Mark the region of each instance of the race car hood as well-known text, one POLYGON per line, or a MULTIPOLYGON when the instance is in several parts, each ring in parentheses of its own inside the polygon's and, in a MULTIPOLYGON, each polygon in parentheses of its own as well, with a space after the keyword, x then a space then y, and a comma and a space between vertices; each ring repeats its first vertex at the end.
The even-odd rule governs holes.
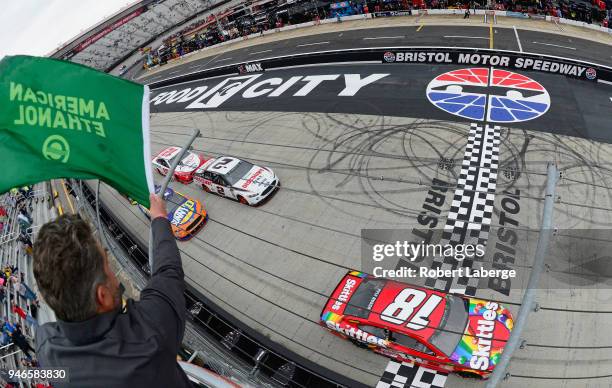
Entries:
POLYGON ((189 152, 178 165, 175 171, 179 173, 190 173, 196 170, 203 162, 199 156, 193 153, 189 152))
POLYGON ((326 321, 329 316, 328 313, 332 313, 336 315, 343 315, 347 302, 361 283, 362 281, 367 275, 364 273, 356 271, 351 271, 342 279, 330 297, 322 313, 322 320, 326 321))
POLYGON ((353 294, 367 275, 367 274, 357 271, 350 271, 339 283, 328 301, 321 314, 321 324, 331 330, 340 333, 345 336, 353 338, 366 343, 384 348, 388 347, 389 341, 363 331, 352 322, 345 320, 343 314, 347 304, 353 294))
POLYGON ((239 190, 245 190, 255 194, 255 193, 260 194, 271 185, 272 185, 275 179, 275 175, 272 171, 265 168, 254 165, 242 178, 235 183, 233 187, 239 190))
POLYGON ((484 371, 492 371, 498 362, 507 340, 513 327, 513 319, 509 310, 502 305, 494 302, 479 299, 469 298, 468 322, 464 334, 451 356, 450 359, 466 367, 484 371))
POLYGON ((197 201, 189 199, 183 203, 172 212, 168 214, 168 218, 172 225, 182 230, 186 229, 190 223, 194 221, 200 214, 200 213, 204 214, 201 204, 197 201))

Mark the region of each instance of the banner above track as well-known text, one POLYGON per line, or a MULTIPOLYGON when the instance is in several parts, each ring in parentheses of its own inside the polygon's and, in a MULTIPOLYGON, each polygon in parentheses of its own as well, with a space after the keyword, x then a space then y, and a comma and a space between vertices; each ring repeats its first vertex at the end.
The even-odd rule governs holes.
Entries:
POLYGON ((405 51, 385 51, 382 58, 382 63, 420 63, 461 64, 492 66, 499 68, 518 69, 532 71, 548 72, 592 81, 596 81, 598 76, 597 70, 592 66, 574 61, 567 61, 551 60, 550 58, 542 59, 535 58, 531 55, 515 54, 494 54, 490 52, 484 53, 475 52, 471 53, 454 50, 428 51, 405 51))

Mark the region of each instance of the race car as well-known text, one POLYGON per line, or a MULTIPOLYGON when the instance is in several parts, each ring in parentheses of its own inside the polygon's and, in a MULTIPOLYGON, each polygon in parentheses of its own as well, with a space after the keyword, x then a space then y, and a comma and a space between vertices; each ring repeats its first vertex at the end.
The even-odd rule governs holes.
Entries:
MULTIPOLYGON (((184 184, 188 184, 192 182, 195 171, 207 161, 204 158, 188 150, 183 159, 179 163, 175 169, 173 178, 179 182, 184 184)), ((168 172, 175 158, 177 158, 182 149, 179 147, 169 147, 159 153, 152 161, 153 165, 159 174, 165 176, 168 172)))
POLYGON ((428 368, 443 372, 455 372, 467 377, 487 378, 496 366, 513 327, 513 319, 509 310, 499 303, 460 295, 446 293, 391 280, 379 278, 357 271, 350 271, 339 283, 323 309, 320 323, 335 334, 365 348, 399 361, 414 362, 428 368))
MULTIPOLYGON (((164 196, 168 213, 168 220, 170 221, 173 233, 177 240, 183 241, 192 238, 204 225, 208 219, 208 215, 202 204, 195 199, 191 199, 180 193, 170 188, 166 188, 164 196)), ((150 217, 149 210, 139 204, 138 207, 149 219, 150 217)), ((155 187, 156 193, 159 193, 161 187, 157 185, 155 187)))
POLYGON ((222 156, 215 159, 211 159, 204 163, 194 174, 194 181, 198 182, 205 191, 217 194, 240 202, 251 206, 259 204, 270 196, 280 185, 279 179, 271 169, 254 165, 247 161, 228 156, 222 156))

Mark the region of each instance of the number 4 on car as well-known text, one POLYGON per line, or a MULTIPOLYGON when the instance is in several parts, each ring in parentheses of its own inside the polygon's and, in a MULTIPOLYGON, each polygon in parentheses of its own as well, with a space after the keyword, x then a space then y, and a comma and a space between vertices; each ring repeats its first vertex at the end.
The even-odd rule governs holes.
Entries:
POLYGON ((253 206, 261 204, 267 199, 277 190, 280 185, 280 181, 274 172, 269 168, 254 165, 247 161, 232 157, 226 156, 222 156, 218 158, 209 160, 205 163, 195 172, 194 180, 201 185, 204 190, 225 197, 239 201, 241 203, 253 206))
POLYGON ((321 324, 338 336, 350 340, 357 345, 399 361, 415 362, 428 368, 444 372, 456 372, 464 376, 487 378, 495 367, 512 330, 513 320, 510 311, 499 303, 442 292, 376 277, 360 272, 352 271, 345 276, 333 292, 322 312, 321 324))

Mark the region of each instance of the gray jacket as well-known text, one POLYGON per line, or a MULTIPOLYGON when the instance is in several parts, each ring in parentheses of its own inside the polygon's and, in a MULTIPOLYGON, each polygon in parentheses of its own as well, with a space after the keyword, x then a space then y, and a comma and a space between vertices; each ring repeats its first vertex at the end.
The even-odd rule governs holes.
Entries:
POLYGON ((192 386, 176 359, 184 333, 186 308, 184 296, 185 286, 180 254, 168 220, 163 218, 157 218, 152 223, 155 258, 153 275, 146 288, 142 290, 140 301, 128 300, 126 309, 101 314, 82 322, 52 322, 40 326, 36 332, 36 352, 41 368, 68 368, 69 383, 53 382, 55 388, 71 387, 78 388, 124 388, 157 387, 180 388, 192 386))

